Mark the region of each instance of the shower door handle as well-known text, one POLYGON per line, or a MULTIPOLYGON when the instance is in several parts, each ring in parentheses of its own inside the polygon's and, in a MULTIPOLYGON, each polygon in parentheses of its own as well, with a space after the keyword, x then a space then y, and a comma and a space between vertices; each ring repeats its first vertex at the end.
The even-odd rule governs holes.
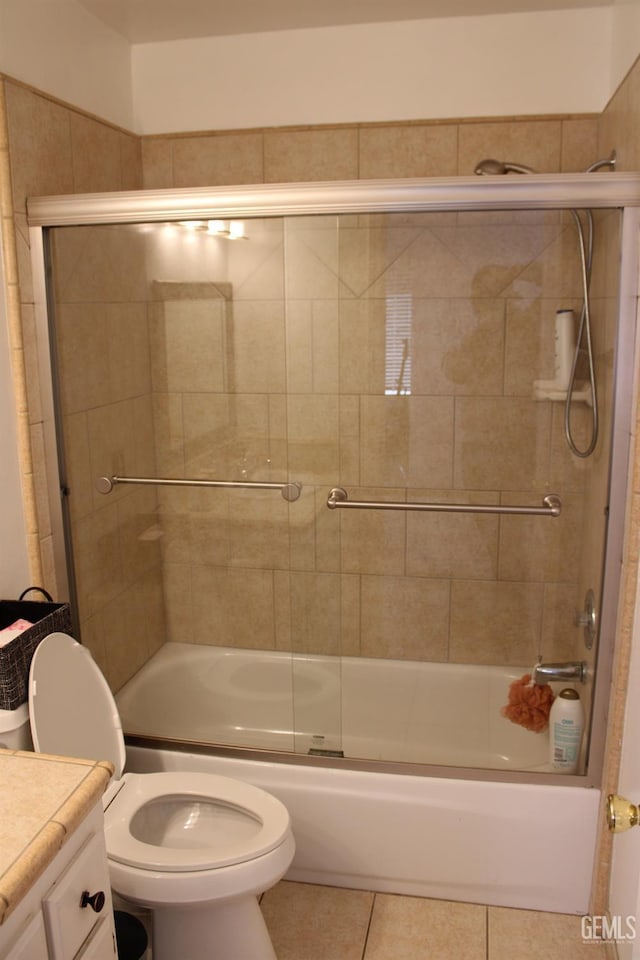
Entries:
POLYGON ((276 483, 270 482, 205 480, 193 479, 167 478, 103 476, 97 479, 95 483, 96 489, 103 494, 109 494, 117 484, 128 484, 164 486, 186 486, 193 487, 258 489, 279 490, 284 499, 290 502, 296 501, 300 496, 302 489, 302 484, 298 482, 276 483))
POLYGON ((477 514, 524 515, 556 517, 560 516, 562 504, 560 498, 555 494, 550 494, 544 497, 540 507, 503 505, 418 502, 370 501, 349 501, 347 491, 340 487, 335 487, 330 492, 327 499, 327 508, 332 509, 340 508, 392 510, 424 512, 443 512, 477 514))

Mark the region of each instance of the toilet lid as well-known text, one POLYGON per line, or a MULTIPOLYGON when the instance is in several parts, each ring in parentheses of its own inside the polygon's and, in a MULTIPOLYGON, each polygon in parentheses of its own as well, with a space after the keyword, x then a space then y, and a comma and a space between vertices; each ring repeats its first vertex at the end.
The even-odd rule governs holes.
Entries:
POLYGON ((29 674, 29 711, 33 741, 36 751, 64 756, 109 761, 115 766, 115 779, 121 778, 125 762, 125 748, 120 719, 115 701, 107 682, 88 650, 65 633, 52 633, 43 639, 34 653, 29 674))

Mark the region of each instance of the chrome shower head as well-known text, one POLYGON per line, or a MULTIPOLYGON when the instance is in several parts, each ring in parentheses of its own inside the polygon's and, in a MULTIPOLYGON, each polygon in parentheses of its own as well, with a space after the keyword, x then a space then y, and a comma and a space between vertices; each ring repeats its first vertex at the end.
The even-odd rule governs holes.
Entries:
POLYGON ((477 175, 504 175, 509 173, 528 174, 535 173, 536 171, 527 166, 506 161, 503 161, 491 158, 487 158, 479 162, 475 168, 474 173, 477 175))

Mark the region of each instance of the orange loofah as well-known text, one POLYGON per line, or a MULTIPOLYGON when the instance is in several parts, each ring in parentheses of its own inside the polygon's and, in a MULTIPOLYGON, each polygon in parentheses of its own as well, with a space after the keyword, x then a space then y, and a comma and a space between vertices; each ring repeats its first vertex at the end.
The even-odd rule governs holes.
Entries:
POLYGON ((524 727, 533 732, 540 732, 546 729, 550 711, 554 698, 553 692, 548 684, 543 685, 531 684, 531 674, 526 674, 511 684, 509 690, 509 703, 501 709, 501 713, 505 718, 524 727))

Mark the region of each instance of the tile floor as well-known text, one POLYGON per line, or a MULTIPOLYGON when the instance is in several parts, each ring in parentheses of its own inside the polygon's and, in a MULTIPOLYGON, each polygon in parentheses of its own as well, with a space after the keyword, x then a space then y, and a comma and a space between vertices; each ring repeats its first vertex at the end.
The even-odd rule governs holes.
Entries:
POLYGON ((582 940, 580 917, 384 894, 284 881, 262 896, 261 906, 279 960, 535 960, 603 960, 612 956, 603 943, 582 940))

